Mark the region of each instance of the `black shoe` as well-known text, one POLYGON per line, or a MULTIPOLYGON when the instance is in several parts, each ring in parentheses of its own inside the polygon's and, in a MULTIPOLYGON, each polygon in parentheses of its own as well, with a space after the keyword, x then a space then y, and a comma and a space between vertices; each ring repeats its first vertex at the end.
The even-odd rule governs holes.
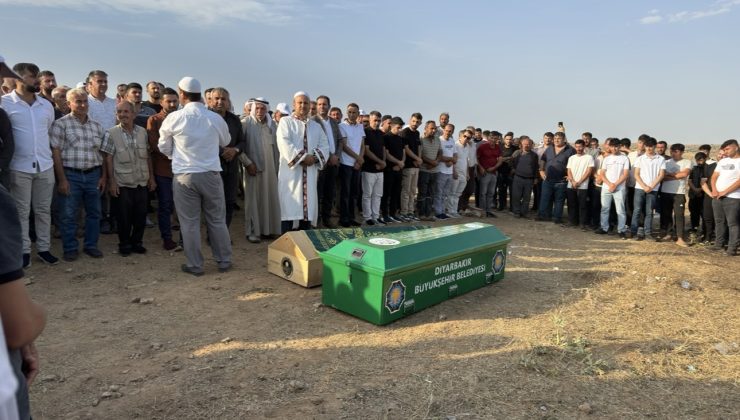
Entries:
POLYGON ((38 252, 38 257, 45 263, 51 265, 55 265, 59 263, 59 259, 52 254, 48 251, 38 252))
POLYGON ((594 233, 600 235, 604 235, 608 233, 602 229, 599 229, 594 232, 594 233))
POLYGON ((147 250, 146 248, 141 245, 135 245, 131 247, 132 252, 139 254, 146 254, 147 250))
POLYGON ((643 235, 637 235, 635 238, 636 241, 643 241, 645 238, 645 236, 643 235))
POLYGON ((624 232, 623 232, 619 233, 619 235, 620 239, 625 240, 629 239, 627 238, 627 234, 624 232))
POLYGON ((449 216, 444 213, 439 213, 441 214, 437 214, 435 217, 440 220, 445 220, 450 218, 449 216))
POLYGON ((486 217, 497 218, 497 216, 492 212, 486 212, 486 217))
POLYGON ((380 218, 375 221, 379 224, 386 225, 389 223, 384 219, 384 218, 380 218))
POLYGON ((372 226, 376 225, 376 222, 374 220, 370 219, 366 220, 366 222, 367 226, 372 226))
POLYGON ((362 225, 362 224, 354 220, 353 219, 350 223, 350 226, 354 227, 358 227, 362 225))
POLYGON ((352 222, 340 222, 340 226, 344 228, 349 228, 353 226, 351 223, 352 222))
POLYGON ((103 254, 99 249, 95 248, 89 248, 83 250, 84 253, 93 258, 102 258, 103 254))
POLYGON ((71 262, 75 261, 78 259, 79 255, 78 251, 67 251, 63 253, 63 257, 62 257, 64 261, 71 262))
POLYGON ((111 227, 111 223, 107 220, 105 219, 101 222, 100 233, 103 234, 112 234, 113 232, 111 227))
POLYGON ((130 256, 131 252, 132 252, 131 247, 127 247, 119 247, 119 253, 122 257, 126 257, 130 256))
POLYGON ((24 253, 23 256, 23 263, 22 268, 24 268, 25 269, 30 267, 31 266, 30 253, 24 253))
POLYGON ((197 277, 201 276, 205 273, 201 269, 197 269, 193 267, 190 267, 185 264, 181 264, 181 270, 185 273, 190 274, 197 277))
POLYGON ((232 264, 229 262, 225 262, 227 263, 219 263, 218 270, 220 273, 224 273, 230 271, 232 268, 232 264))

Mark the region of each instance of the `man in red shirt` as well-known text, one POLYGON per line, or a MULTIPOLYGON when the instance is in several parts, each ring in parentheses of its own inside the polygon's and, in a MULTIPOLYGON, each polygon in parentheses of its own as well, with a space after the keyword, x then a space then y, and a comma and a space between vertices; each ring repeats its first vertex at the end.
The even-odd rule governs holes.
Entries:
MULTIPOLYGON (((502 163, 500 159, 501 153, 499 146, 492 141, 485 139, 478 146, 476 154, 478 163, 477 165, 480 182, 479 194, 481 194, 482 204, 487 217, 496 217, 493 212, 494 204, 494 195, 496 190, 497 174, 497 170, 502 163)), ((492 137, 496 138, 502 135, 498 132, 493 132, 492 137)))

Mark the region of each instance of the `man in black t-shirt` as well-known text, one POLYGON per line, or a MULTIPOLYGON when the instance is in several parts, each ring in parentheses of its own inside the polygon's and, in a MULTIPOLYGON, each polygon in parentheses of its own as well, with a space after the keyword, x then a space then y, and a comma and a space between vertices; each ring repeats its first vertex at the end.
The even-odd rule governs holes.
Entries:
POLYGON ((399 134, 403 141, 405 157, 405 163, 402 173, 402 177, 400 197, 400 215, 402 221, 418 221, 419 219, 414 213, 419 170, 422 160, 420 156, 420 149, 421 143, 418 128, 424 119, 420 113, 413 113, 407 127, 401 130, 399 134))
MULTIPOLYGON (((514 152, 518 150, 518 147, 513 144, 513 132, 508 132, 504 137, 501 149, 501 159, 503 162, 498 171, 497 190, 497 210, 502 211, 506 208, 507 198, 510 191, 512 182, 511 171, 510 161, 514 152)), ((510 210, 513 210, 510 203, 510 210)))
POLYGON ((378 111, 372 111, 369 116, 368 126, 365 130, 364 156, 365 158, 361 171, 362 181, 362 213, 367 225, 385 224, 384 220, 380 220, 380 203, 383 193, 383 180, 384 170, 386 166, 386 152, 383 137, 383 133, 379 129, 380 121, 382 117, 378 111))
POLYGON ((400 206, 402 173, 405 166, 405 147, 402 139, 399 134, 404 123, 400 117, 392 117, 390 125, 389 132, 384 135, 384 143, 386 151, 386 165, 384 173, 384 183, 381 204, 382 221, 393 223, 397 223, 403 221, 407 221, 397 214, 400 206))

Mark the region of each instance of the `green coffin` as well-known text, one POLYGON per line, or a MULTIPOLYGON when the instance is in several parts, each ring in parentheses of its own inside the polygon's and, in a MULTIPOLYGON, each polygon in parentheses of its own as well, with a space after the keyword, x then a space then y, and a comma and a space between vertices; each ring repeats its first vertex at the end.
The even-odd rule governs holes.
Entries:
POLYGON ((322 300, 324 304, 378 325, 386 324, 415 312, 453 297, 501 280, 504 275, 507 253, 506 246, 512 240, 503 234, 493 225, 475 222, 385 235, 371 238, 363 238, 343 241, 320 255, 323 261, 322 300))

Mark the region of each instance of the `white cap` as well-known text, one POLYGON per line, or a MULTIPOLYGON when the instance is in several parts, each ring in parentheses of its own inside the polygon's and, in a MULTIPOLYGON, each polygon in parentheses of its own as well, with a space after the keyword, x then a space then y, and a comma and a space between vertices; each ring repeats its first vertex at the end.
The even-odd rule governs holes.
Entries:
POLYGON ((360 116, 364 116, 367 115, 364 110, 360 109, 359 110, 359 114, 360 116))
POLYGON ((279 112, 284 115, 290 115, 290 110, 289 106, 285 103, 278 103, 275 110, 278 112, 279 112))
POLYGON ((75 87, 78 88, 84 88, 86 86, 85 82, 78 82, 75 87))
POLYGON ((295 98, 299 96, 306 96, 310 101, 310 97, 306 92, 302 91, 297 91, 293 96, 293 98, 295 98))
POLYGON ((183 91, 190 93, 201 93, 201 86, 200 82, 196 79, 189 76, 185 76, 179 81, 177 86, 183 91))

